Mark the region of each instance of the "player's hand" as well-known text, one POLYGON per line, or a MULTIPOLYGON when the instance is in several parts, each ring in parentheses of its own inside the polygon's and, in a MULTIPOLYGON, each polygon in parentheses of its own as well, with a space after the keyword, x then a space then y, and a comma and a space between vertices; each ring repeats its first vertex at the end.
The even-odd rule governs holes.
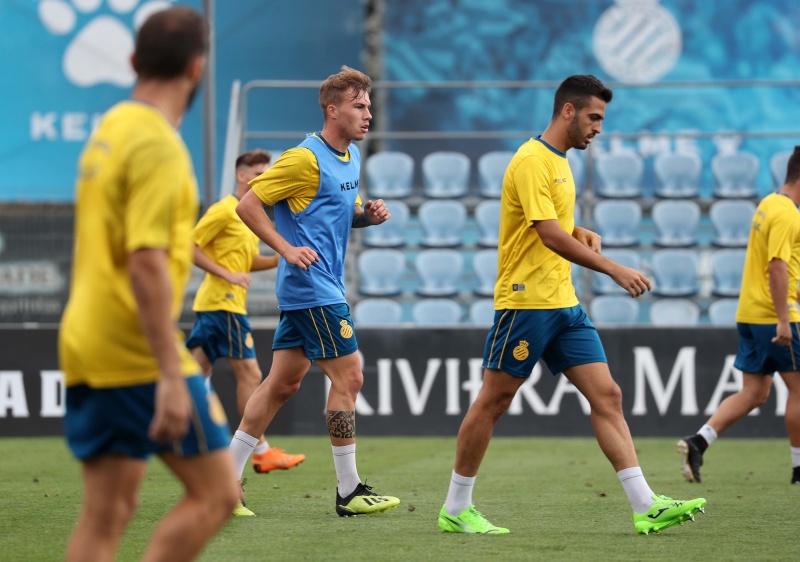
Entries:
POLYGON ((574 228, 572 236, 582 244, 597 254, 601 254, 601 236, 594 232, 584 228, 575 226, 574 228))
POLYGON ((281 255, 290 264, 298 266, 303 270, 306 270, 312 263, 320 261, 316 252, 308 247, 305 246, 301 247, 292 247, 281 255))
POLYGON ((792 336, 791 328, 789 322, 778 322, 776 329, 776 335, 771 341, 777 345, 782 346, 791 346, 792 336))
POLYGON ((192 410, 191 400, 188 387, 185 378, 181 376, 162 377, 156 384, 155 413, 148 432, 151 439, 160 442, 167 442, 181 438, 187 434, 192 410))
POLYGON ((391 216, 385 204, 384 200, 379 199, 375 201, 369 200, 364 205, 364 210, 367 222, 370 225, 378 225, 388 220, 391 216))
POLYGON ((243 287, 248 288, 251 283, 251 278, 249 273, 241 272, 231 272, 226 279, 229 283, 243 287))
POLYGON ((640 296, 651 289, 651 283, 649 279, 637 270, 616 264, 616 269, 610 275, 613 280, 630 294, 634 298, 640 296))

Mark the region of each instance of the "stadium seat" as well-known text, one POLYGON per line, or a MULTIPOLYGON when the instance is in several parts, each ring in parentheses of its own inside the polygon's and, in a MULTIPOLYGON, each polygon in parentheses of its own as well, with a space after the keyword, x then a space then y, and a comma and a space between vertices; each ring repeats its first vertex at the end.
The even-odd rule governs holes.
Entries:
POLYGON ((576 150, 567 150, 567 157, 574 180, 576 191, 576 195, 579 196, 583 194, 585 187, 585 165, 584 158, 580 155, 580 151, 576 150))
POLYGON ((637 202, 624 200, 608 200, 598 202, 594 208, 594 222, 598 232, 602 237, 602 244, 606 247, 615 247, 634 246, 639 243, 639 226, 641 218, 641 208, 637 202))
POLYGON ((712 157, 711 166, 716 182, 713 192, 714 197, 727 198, 748 198, 757 196, 756 181, 760 164, 758 157, 753 153, 741 151, 735 153, 717 154, 712 157))
POLYGON ((443 151, 439 151, 428 154, 424 157, 421 164, 423 177, 424 196, 431 198, 455 198, 465 196, 468 189, 470 174, 470 160, 466 155, 459 152, 443 151))
POLYGON ((738 305, 738 299, 732 298, 725 298, 714 301, 709 307, 708 313, 710 324, 717 326, 736 326, 736 313, 738 305))
MULTIPOLYGON (((627 292, 613 281, 609 276, 599 272, 592 271, 592 290, 596 295, 613 294, 627 294, 627 292)), ((613 261, 625 266, 640 270, 640 258, 638 253, 634 250, 618 249, 611 249, 603 252, 604 255, 613 261)))
POLYGON ((357 327, 374 326, 391 326, 401 323, 402 317, 402 308, 401 304, 394 300, 385 298, 367 298, 356 303, 353 309, 353 319, 357 327))
POLYGON ((745 200, 721 200, 713 203, 710 208, 709 215, 715 234, 711 244, 722 247, 746 247, 749 237, 753 217, 757 206, 753 202, 745 200))
POLYGON ((412 193, 414 166, 414 159, 406 153, 394 151, 385 151, 370 155, 366 160, 365 165, 368 193, 373 197, 388 199, 409 197, 412 193))
POLYGON ((715 296, 726 297, 738 297, 740 292, 746 251, 745 249, 721 249, 712 253, 711 258, 711 265, 713 284, 712 294, 715 296))
POLYGON ((420 281, 416 292, 420 295, 430 297, 445 297, 454 296, 459 293, 459 281, 463 268, 463 254, 459 251, 447 249, 432 249, 421 251, 415 259, 415 268, 420 281))
POLYGON ((502 184, 505 172, 511 160, 515 153, 512 151, 492 151, 481 156, 478 160, 477 165, 480 183, 479 192, 481 196, 492 198, 500 198, 502 191, 502 184))
POLYGON ((390 296, 397 295, 402 292, 401 283, 406 264, 405 254, 397 250, 387 249, 371 249, 361 252, 358 258, 358 268, 360 283, 359 293, 369 296, 390 296))
POLYGON ((655 190, 656 196, 667 198, 691 198, 699 196, 699 187, 702 165, 700 158, 692 153, 679 153, 668 152, 657 155, 654 161, 654 168, 659 184, 655 190))
POLYGON ((794 151, 788 150, 775 153, 770 159, 770 170, 776 188, 782 186, 786 178, 788 163, 788 161, 794 151))
POLYGON ((425 201, 417 211, 419 222, 423 232, 422 245, 428 247, 435 247, 439 248, 460 246, 463 242, 464 226, 467 214, 466 207, 458 201, 446 200, 425 201))
POLYGON ((642 193, 642 181, 644 170, 644 164, 642 159, 636 152, 630 151, 606 153, 597 156, 596 165, 600 181, 596 191, 598 196, 610 198, 629 198, 640 197, 642 193))
POLYGON ((478 240, 478 245, 486 247, 497 247, 499 234, 500 212, 500 201, 496 200, 488 200, 478 204, 475 209, 475 219, 480 232, 480 236, 478 240))
POLYGON ((693 251, 681 249, 663 249, 653 253, 651 261, 651 268, 654 278, 653 293, 660 296, 679 297, 696 295, 699 289, 698 276, 698 255, 693 251))
POLYGON ((655 302, 651 305, 650 312, 650 321, 655 326, 694 326, 699 323, 700 309, 698 305, 692 300, 681 298, 673 299, 662 299, 655 302))
POLYGON ((658 235, 654 241, 655 245, 665 247, 687 247, 697 244, 697 229, 700 221, 701 211, 699 205, 693 201, 687 200, 667 200, 655 203, 652 209, 652 216, 658 235))
POLYGON ((421 300, 414 304, 412 311, 412 316, 415 324, 426 326, 447 326, 459 324, 463 315, 462 306, 455 301, 449 299, 439 298, 431 299, 421 300))
POLYGON ((474 302, 469 306, 468 317, 470 323, 476 325, 489 326, 493 325, 495 312, 493 299, 488 298, 486 299, 481 299, 474 302))
POLYGON ((627 325, 636 324, 638 320, 640 306, 638 301, 629 296, 615 295, 601 295, 592 299, 590 303, 590 318, 593 324, 600 326, 605 325, 627 325))
POLYGON ((406 234, 410 213, 409 208, 404 202, 395 200, 391 202, 387 200, 385 203, 391 215, 391 219, 381 224, 364 229, 363 245, 370 247, 378 247, 383 248, 400 247, 406 245, 406 234))
POLYGON ((475 253, 473 257, 472 264, 473 270, 478 281, 478 284, 474 291, 476 295, 487 297, 493 297, 495 284, 498 270, 498 253, 496 249, 487 249, 475 253))

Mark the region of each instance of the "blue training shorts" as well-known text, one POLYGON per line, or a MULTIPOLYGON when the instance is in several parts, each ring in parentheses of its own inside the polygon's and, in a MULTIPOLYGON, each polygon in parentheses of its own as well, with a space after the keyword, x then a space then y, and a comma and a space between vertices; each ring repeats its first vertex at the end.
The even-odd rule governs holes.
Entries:
POLYGON ((800 335, 797 322, 790 324, 792 332, 792 339, 791 346, 780 346, 772 343, 771 339, 775 337, 777 324, 762 324, 736 323, 739 335, 739 348, 733 366, 745 373, 772 375, 775 371, 782 372, 798 371, 800 364, 800 335))
POLYGON ((310 360, 335 358, 347 355, 357 351, 358 346, 348 305, 343 303, 298 310, 281 311, 279 323, 273 341, 273 350, 302 347, 310 360))
POLYGON ((520 378, 529 378, 539 358, 543 358, 552 373, 557 374, 570 367, 583 364, 607 361, 600 337, 580 304, 570 308, 529 310, 525 309, 495 311, 494 323, 486 339, 483 363, 484 368, 497 369, 520 378))
POLYGON ((83 460, 106 455, 119 455, 139 459, 146 459, 153 453, 171 452, 181 456, 189 457, 228 447, 230 439, 225 413, 221 403, 215 392, 207 388, 205 378, 201 374, 186 378, 193 405, 193 413, 188 434, 181 440, 169 443, 159 443, 149 439, 148 432, 155 410, 155 383, 113 388, 94 388, 84 385, 68 387, 66 393, 65 433, 69 446, 76 458, 83 460))
POLYGON ((239 359, 252 359, 256 357, 252 332, 247 315, 223 311, 196 312, 196 321, 186 342, 187 348, 191 349, 201 347, 212 365, 220 357, 239 359))

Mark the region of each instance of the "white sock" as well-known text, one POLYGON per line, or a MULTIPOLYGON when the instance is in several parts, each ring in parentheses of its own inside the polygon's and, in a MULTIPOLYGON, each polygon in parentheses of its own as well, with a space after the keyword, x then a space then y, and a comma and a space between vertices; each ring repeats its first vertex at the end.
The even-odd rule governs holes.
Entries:
POLYGON ((333 455, 338 484, 338 493, 343 498, 352 493, 361 481, 358 474, 356 466, 356 446, 354 442, 353 444, 344 446, 332 446, 333 455))
POLYGON ((790 447, 792 460, 792 467, 796 467, 800 466, 800 448, 796 447, 790 447))
POLYGON ((698 430, 697 434, 703 437, 709 446, 718 438, 718 434, 712 427, 707 424, 705 424, 698 430))
POLYGON ((472 493, 476 477, 466 477, 459 475, 453 470, 447 497, 445 501, 445 510, 449 515, 457 517, 464 510, 473 505, 472 498, 472 493))
POLYGON ((260 441, 255 447, 254 451, 252 451, 256 454, 261 454, 266 453, 269 449, 270 448, 268 443, 265 439, 264 441, 260 441))
POLYGON ((237 430, 234 435, 230 445, 229 449, 234 459, 234 464, 238 480, 241 479, 245 466, 250 455, 253 451, 259 439, 249 435, 242 431, 237 430))
POLYGON ((635 513, 643 514, 649 510, 653 503, 653 493, 646 481, 640 467, 638 466, 620 470, 617 474, 620 481, 627 495, 632 508, 635 513))

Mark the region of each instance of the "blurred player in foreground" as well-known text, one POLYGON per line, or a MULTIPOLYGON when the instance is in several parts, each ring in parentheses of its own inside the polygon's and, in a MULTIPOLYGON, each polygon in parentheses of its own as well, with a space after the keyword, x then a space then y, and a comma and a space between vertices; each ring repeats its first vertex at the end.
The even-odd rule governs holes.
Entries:
POLYGON ((754 215, 748 242, 736 318, 740 346, 733 366, 743 372, 742 389, 722 401, 716 411, 695 435, 685 437, 678 442, 678 452, 682 458, 682 472, 687 481, 700 483, 704 452, 720 434, 767 400, 772 386, 774 373, 778 372, 789 390, 784 419, 789 438, 793 471, 790 484, 800 484, 800 367, 800 342, 798 300, 798 284, 800 273, 800 147, 796 147, 788 162, 785 182, 780 189, 761 200, 754 215))
MULTIPOLYGON (((246 309, 247 290, 251 282, 249 272, 277 268, 279 256, 259 256, 259 239, 241 220, 234 209, 250 187, 247 183, 268 169, 271 159, 270 153, 261 149, 241 154, 236 160, 235 169, 237 185, 235 193, 212 205, 196 225, 192 235, 194 243, 194 264, 207 272, 194 300, 193 309, 196 313, 196 321, 186 344, 206 375, 210 377, 213 364, 221 357, 226 358, 232 369, 237 382, 237 406, 241 416, 249 398, 262 381, 262 373, 256 359, 253 337, 246 309)), ((251 458, 255 472, 265 473, 278 469, 290 469, 305 460, 305 454, 288 454, 278 448, 271 447, 261 435, 251 458)))
POLYGON ((237 499, 225 414, 217 397, 207 391, 199 366, 190 354, 176 325, 192 260, 191 232, 198 211, 197 188, 188 151, 175 130, 200 83, 206 58, 207 29, 201 15, 187 7, 175 7, 153 14, 138 31, 132 63, 138 77, 131 99, 108 110, 81 155, 77 186, 74 264, 70 296, 59 333, 59 354, 67 385, 65 431, 70 448, 82 465, 84 501, 65 555, 71 561, 114 560, 118 543, 138 504, 138 491, 149 455, 156 454, 183 484, 183 497, 159 523, 143 555, 143 560, 192 560, 229 517, 237 499))
POLYGON ((574 225, 575 186, 566 155, 570 148, 585 149, 602 129, 602 122, 613 93, 592 75, 569 76, 556 91, 552 120, 541 136, 522 145, 510 163, 503 182, 494 323, 487 336, 483 364, 485 369, 482 389, 465 416, 458 435, 456 458, 448 494, 439 514, 438 527, 444 532, 504 534, 510 530, 492 524, 473 506, 472 495, 475 478, 497 422, 541 357, 554 375, 562 372, 591 404, 591 419, 598 443, 615 470, 631 504, 635 529, 640 533, 656 532, 689 519, 706 505, 704 499, 681 501, 654 494, 643 476, 623 413, 621 392, 610 373, 601 340, 576 297, 570 274, 570 262, 608 275, 634 298, 650 289, 650 281, 640 273, 601 256, 600 236, 574 225))
POLYGON ((236 211, 250 228, 282 257, 277 274, 277 297, 281 313, 273 344, 273 362, 268 376, 248 401, 241 423, 233 438, 231 448, 239 477, 260 435, 265 431, 277 411, 298 389, 313 360, 331 381, 326 415, 338 483, 335 507, 340 516, 380 513, 397 506, 400 501, 396 497, 378 495, 360 481, 355 462, 355 401, 363 382, 358 348, 344 286, 344 258, 351 228, 360 228, 383 223, 391 217, 382 199, 362 204, 358 192, 361 158, 359 148, 351 142, 365 139, 371 118, 369 92, 371 84, 369 76, 344 66, 340 72, 327 78, 321 85, 319 99, 324 117, 323 131, 311 134, 297 147, 286 151, 269 170, 251 182, 252 188, 239 203, 236 211), (264 211, 264 205, 274 205, 275 227, 264 211))

